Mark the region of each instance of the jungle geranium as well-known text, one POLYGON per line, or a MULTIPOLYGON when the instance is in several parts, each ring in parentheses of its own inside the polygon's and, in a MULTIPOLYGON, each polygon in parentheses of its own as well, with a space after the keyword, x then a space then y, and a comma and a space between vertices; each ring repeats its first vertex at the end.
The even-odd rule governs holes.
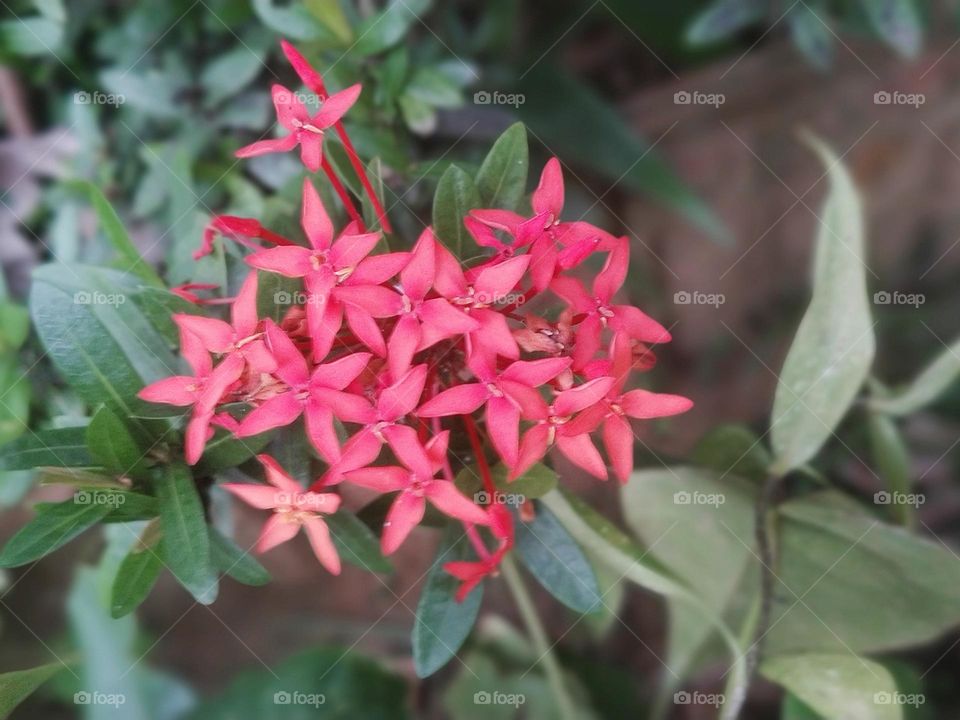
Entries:
MULTIPOLYGON (((282 428, 305 437, 315 452, 316 479, 307 489, 267 455, 259 456, 268 484, 227 483, 222 486, 252 507, 273 511, 256 546, 261 552, 289 539, 303 526, 320 563, 334 574, 341 568, 324 516, 338 511, 344 485, 389 496, 380 542, 383 554, 395 553, 424 518, 428 505, 463 528, 477 559, 448 562, 444 568, 461 582, 459 601, 492 574, 513 548, 516 523, 529 520, 537 509, 527 500, 518 512, 490 502, 557 448, 569 461, 605 481, 609 467, 625 483, 633 466, 633 420, 681 414, 692 405, 686 398, 627 388, 634 374, 653 365, 652 346, 670 340, 668 330, 628 302, 621 292, 629 269, 630 242, 580 220, 562 221, 564 185, 560 161, 548 159, 526 217, 509 208, 474 208, 458 219, 487 253, 464 264, 429 226, 411 246, 390 236, 391 252, 383 242, 391 227, 379 203, 370 196, 380 227, 368 228, 341 180, 322 156, 323 130, 335 126, 352 162, 352 147, 339 119, 360 97, 359 85, 328 96, 322 78, 291 45, 283 48, 305 85, 324 100, 313 116, 291 91, 276 85, 272 93, 280 124, 290 132, 281 139, 254 142, 237 153, 241 158, 300 146, 302 162, 310 173, 323 169, 349 220, 337 233, 334 218, 340 209, 326 206, 312 178, 303 179, 301 222, 305 243, 266 230, 257 219, 218 215, 210 221, 197 256, 209 255, 218 237, 236 240, 249 271, 235 299, 201 299, 195 291, 213 291, 212 284, 188 283, 177 290, 180 297, 197 305, 197 314, 176 314, 182 353, 192 373, 161 380, 140 392, 144 400, 191 408, 185 444, 188 463, 198 463, 215 428, 242 441, 282 428), (265 277, 297 283, 296 302, 258 314, 258 288, 265 277), (220 302, 231 305, 231 322, 210 316, 220 302), (601 268, 591 279, 586 269, 595 255, 601 268), (517 313, 519 306, 536 303, 536 312, 517 313), (471 496, 472 477, 485 492, 471 496), (503 468, 490 468, 488 449, 503 468)), ((365 190, 372 192, 362 165, 354 164, 365 190)))

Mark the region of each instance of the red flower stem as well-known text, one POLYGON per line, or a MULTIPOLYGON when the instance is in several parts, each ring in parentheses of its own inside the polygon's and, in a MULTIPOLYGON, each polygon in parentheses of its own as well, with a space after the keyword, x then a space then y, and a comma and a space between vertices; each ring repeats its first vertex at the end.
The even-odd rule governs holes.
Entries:
POLYGON ((465 522, 463 524, 467 536, 481 560, 487 560, 492 556, 484 544, 474 524, 465 522))
POLYGON ((324 154, 321 159, 321 166, 330 181, 333 188, 340 199, 351 219, 360 226, 361 232, 365 232, 366 228, 362 218, 355 206, 350 196, 324 154))
POLYGON ((469 415, 462 415, 470 442, 477 460, 485 490, 492 495, 496 492, 489 466, 487 462, 473 418, 469 415))
POLYGON ((370 200, 382 229, 385 233, 392 233, 392 229, 383 207, 370 181, 363 163, 360 159, 341 121, 338 121, 334 126, 343 144, 351 164, 358 175, 363 186, 370 200))

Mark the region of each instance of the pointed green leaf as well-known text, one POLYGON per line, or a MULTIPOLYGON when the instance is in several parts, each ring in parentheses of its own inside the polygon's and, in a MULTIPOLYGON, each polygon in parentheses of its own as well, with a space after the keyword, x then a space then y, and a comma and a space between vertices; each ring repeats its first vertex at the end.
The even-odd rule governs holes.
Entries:
POLYGON ((812 298, 787 356, 775 395, 771 431, 776 473, 783 474, 809 461, 819 450, 846 413, 866 378, 874 355, 875 342, 866 286, 862 210, 859 196, 849 174, 832 152, 816 138, 809 138, 809 142, 827 167, 831 186, 822 214, 815 254, 812 298))
POLYGON ((231 540, 212 527, 210 531, 211 555, 212 561, 217 570, 228 575, 238 582, 246 585, 259 586, 267 584, 271 578, 269 572, 250 554, 249 550, 245 551, 231 540))
POLYGON ((108 504, 84 504, 71 500, 62 503, 38 505, 36 516, 16 533, 7 543, 0 554, 0 567, 17 567, 35 561, 56 550, 70 541, 104 517, 111 510, 108 504))
POLYGON ((477 587, 461 602, 456 602, 455 595, 460 582, 443 570, 443 565, 448 562, 474 559, 470 545, 459 526, 450 524, 445 530, 438 548, 437 555, 429 572, 418 604, 415 622, 412 633, 413 658, 417 677, 424 678, 430 676, 451 660, 467 638, 476 620, 483 593, 482 585, 477 587))
POLYGON ((902 416, 916 412, 933 402, 951 387, 960 375, 960 341, 956 341, 942 351, 914 380, 903 387, 895 390, 887 397, 872 399, 869 404, 877 410, 891 415, 902 416))
POLYGON ((601 608, 602 602, 595 575, 589 562, 580 548, 550 510, 542 504, 537 503, 535 519, 531 522, 516 521, 516 548, 520 558, 531 573, 545 589, 566 606, 579 613, 593 612, 601 608))
POLYGON ((707 433, 695 447, 692 458, 693 462, 700 466, 714 470, 722 477, 730 474, 759 482, 766 478, 771 461, 769 453, 759 437, 747 427, 738 425, 721 425, 707 433))
POLYGON ((686 41, 692 45, 704 45, 723 40, 757 22, 763 18, 766 6, 762 0, 716 0, 695 17, 686 32, 686 41))
POLYGON ((464 170, 452 164, 441 177, 436 190, 433 207, 433 226, 438 238, 458 257, 462 258, 464 252, 471 252, 464 249, 471 247, 469 235, 464 225, 463 220, 470 210, 480 206, 480 199, 472 178, 464 170))
POLYGON ((154 486, 160 505, 160 517, 163 534, 161 542, 161 554, 166 565, 185 588, 202 604, 210 604, 215 600, 217 593, 217 576, 211 559, 210 542, 202 504, 189 468, 182 464, 176 463, 168 466, 166 473, 157 477, 154 486))
POLYGON ((829 27, 826 15, 821 8, 815 7, 807 2, 801 2, 793 7, 787 15, 787 20, 794 44, 810 62, 814 66, 822 70, 829 68, 832 62, 835 35, 829 27))
POLYGON ((113 471, 122 476, 138 477, 143 475, 147 463, 145 455, 123 421, 107 407, 102 407, 97 411, 87 428, 86 439, 91 455, 98 465, 113 471))
POLYGON ((879 35, 893 48, 903 56, 909 58, 915 57, 921 48, 923 31, 919 10, 914 0, 860 0, 861 5, 879 35))
POLYGON ((112 586, 110 611, 112 617, 119 618, 131 613, 146 599, 157 580, 163 568, 163 563, 155 547, 141 548, 138 543, 128 554, 120 564, 112 586))
POLYGON ((6 719, 18 705, 41 686, 64 669, 67 666, 60 662, 56 662, 24 670, 14 671, 0 674, 0 719, 6 719))
POLYGON ((354 514, 345 510, 341 510, 325 518, 333 540, 339 552, 341 559, 371 572, 382 573, 390 573, 393 569, 392 563, 382 555, 379 541, 370 528, 354 514))
POLYGON ((476 183, 481 207, 516 210, 526 190, 529 161, 526 127, 519 122, 512 125, 498 138, 484 160, 476 177, 476 183))
POLYGON ((0 448, 0 471, 15 470, 27 470, 39 467, 91 467, 96 465, 87 448, 85 427, 69 427, 46 430, 31 431, 0 448))

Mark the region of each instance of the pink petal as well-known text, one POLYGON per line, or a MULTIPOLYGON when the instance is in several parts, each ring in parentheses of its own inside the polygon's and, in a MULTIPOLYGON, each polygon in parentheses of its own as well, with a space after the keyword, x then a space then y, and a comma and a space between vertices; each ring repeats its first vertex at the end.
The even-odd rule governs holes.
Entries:
POLYGON ((252 507, 259 509, 273 509, 279 504, 278 499, 278 492, 277 488, 271 486, 248 483, 222 483, 218 486, 223 488, 239 498, 252 507))
POLYGON ((148 402, 166 404, 183 407, 191 405, 195 402, 197 395, 197 378, 190 376, 173 376, 148 385, 138 392, 137 396, 141 399, 148 402))
POLYGON ((330 409, 335 417, 344 422, 348 422, 365 424, 375 422, 377 418, 375 410, 364 397, 352 393, 325 388, 318 387, 311 390, 311 397, 314 402, 330 409))
POLYGON ((433 284, 434 290, 445 298, 452 298, 466 295, 468 290, 466 280, 459 261, 442 243, 437 242, 435 246, 435 276, 433 284))
POLYGON ((207 441, 212 437, 214 431, 210 427, 212 416, 211 412, 196 413, 188 423, 185 434, 185 459, 189 465, 195 465, 201 458, 207 441))
POLYGON ((346 479, 351 482, 364 487, 384 493, 400 490, 408 486, 410 473, 408 469, 397 466, 385 466, 381 467, 366 467, 345 472, 346 479))
POLYGON ((273 355, 267 348, 266 344, 262 338, 257 339, 246 343, 238 352, 246 360, 249 372, 254 375, 265 374, 274 374, 277 370, 277 362, 273 355))
POLYGON ((461 309, 453 306, 445 298, 433 298, 422 303, 418 312, 423 324, 420 330, 420 341, 416 351, 425 349, 446 338, 477 331, 481 327, 479 322, 461 309))
POLYGON ((470 215, 486 225, 496 229, 503 230, 515 236, 518 227, 525 219, 514 211, 495 209, 478 209, 476 210, 471 210, 470 215))
POLYGON ((232 326, 218 319, 184 314, 175 314, 171 317, 181 330, 191 334, 198 339, 204 348, 210 352, 220 354, 225 352, 232 346, 234 339, 234 330, 232 326))
POLYGON ((384 428, 383 433, 391 449, 399 460, 420 479, 426 480, 433 476, 432 467, 429 457, 420 442, 416 432, 412 427, 405 425, 391 425, 384 428))
POLYGON ((474 282, 475 295, 482 303, 491 304, 505 302, 505 296, 515 288, 530 264, 531 259, 529 255, 522 255, 513 257, 493 266, 488 267, 479 273, 474 282))
POLYGON ((329 464, 334 463, 341 459, 341 450, 333 421, 333 413, 330 408, 311 397, 307 402, 305 409, 306 429, 307 437, 320 456, 329 464))
POLYGON ((398 320, 388 341, 387 348, 387 355, 391 377, 401 377, 410 366, 413 357, 421 341, 420 322, 414 314, 406 314, 398 320))
POLYGON ((367 257, 381 239, 380 231, 363 234, 344 234, 339 237, 331 249, 330 258, 337 268, 351 269, 357 266, 363 259, 367 257))
POLYGON ((271 354, 276 362, 276 369, 275 374, 288 385, 295 388, 305 385, 310 379, 308 364, 297 347, 286 333, 269 318, 265 324, 265 330, 271 354))
POLYGON ((357 100, 363 87, 359 84, 355 84, 342 91, 329 96, 323 102, 319 110, 312 120, 313 124, 322 129, 332 126, 350 109, 357 100))
POLYGON ((286 472, 273 457, 266 454, 260 454, 256 457, 264 468, 266 477, 269 483, 289 494, 299 494, 303 492, 303 487, 286 472))
POLYGON ((435 472, 439 471, 445 463, 449 444, 450 430, 444 430, 431 438, 425 446, 425 449, 435 472))
POLYGON ((529 468, 544 457, 548 449, 550 430, 546 423, 538 423, 525 433, 520 443, 517 464, 510 470, 510 480, 514 479, 525 473, 529 468))
POLYGON ((400 272, 400 281, 406 296, 415 302, 422 300, 431 288, 435 272, 435 247, 436 243, 431 230, 428 228, 423 231, 414 247, 407 264, 400 272))
POLYGON ((378 413, 381 420, 393 422, 412 412, 417 406, 423 393, 427 371, 427 367, 424 363, 410 369, 398 380, 380 392, 377 404, 378 413))
POLYGON ((180 342, 180 352, 197 377, 202 377, 209 374, 212 370, 212 360, 202 341, 192 332, 181 327, 179 328, 180 342))
POLYGON ((489 524, 489 519, 485 511, 461 493, 452 482, 441 480, 435 480, 428 485, 425 491, 426 496, 435 507, 448 516, 456 518, 464 522, 483 525, 489 524))
POLYGON ((339 390, 343 390, 359 376, 367 366, 372 356, 370 353, 361 352, 350 354, 331 362, 316 366, 310 381, 315 385, 339 390))
POLYGON ((648 419, 671 416, 686 412, 693 406, 693 402, 689 399, 678 395, 655 393, 641 389, 637 389, 624 394, 620 399, 620 404, 626 414, 637 419, 648 419))
POLYGON ((551 291, 562 299, 577 313, 591 312, 594 308, 593 297, 589 294, 581 281, 571 277, 561 276, 554 279, 550 284, 551 291))
POLYGON ((538 390, 525 384, 510 380, 501 380, 500 386, 504 393, 520 411, 521 415, 524 419, 543 419, 549 416, 549 408, 538 390))
POLYGON ((380 285, 400 272, 408 261, 409 253, 405 252, 395 252, 369 256, 360 262, 352 274, 343 282, 343 286, 364 285, 380 285))
POLYGON ((531 259, 529 270, 533 287, 539 292, 548 287, 554 278, 558 260, 558 253, 553 239, 548 234, 544 234, 532 244, 530 253, 531 259))
POLYGON ((519 432, 520 411, 508 399, 500 397, 491 397, 487 403, 486 417, 488 434, 495 449, 504 462, 509 467, 513 467, 517 464, 518 456, 519 432))
POLYGON ((243 147, 235 151, 235 157, 240 158, 249 158, 271 153, 291 151, 298 143, 298 139, 296 133, 292 133, 280 138, 261 140, 243 147))
POLYGON ((246 277, 231 307, 231 314, 232 324, 238 339, 242 339, 248 337, 254 333, 259 323, 257 308, 258 276, 256 271, 251 271, 246 277))
POLYGON ((612 307, 614 315, 608 322, 610 328, 617 331, 622 330, 633 338, 642 342, 653 344, 669 342, 671 338, 670 334, 662 325, 645 314, 636 307, 625 305, 616 305, 612 307))
POLYGON ((450 388, 436 395, 419 408, 417 414, 422 417, 436 417, 471 414, 479 408, 489 398, 489 392, 484 385, 477 383, 468 383, 450 388))
MULTIPOLYGON (((382 447, 382 441, 370 430, 365 428, 348 440, 342 448, 342 456, 333 469, 337 473, 344 473, 365 467, 378 458, 382 447)), ((404 479, 408 474, 404 470, 404 479)))
POLYGON ((607 418, 603 426, 603 441, 615 473, 621 482, 625 483, 629 478, 633 468, 633 450, 634 436, 630 425, 622 416, 612 415, 607 418))
POLYGON ((294 131, 302 124, 309 121, 309 114, 306 108, 297 95, 281 85, 275 83, 271 88, 271 94, 279 123, 288 130, 294 131))
MULTIPOLYGON (((343 304, 348 326, 354 335, 377 356, 382 357, 386 354, 386 347, 381 330, 375 320, 365 308, 351 304, 343 304)), ((340 297, 338 292, 337 298, 338 302, 340 297)))
POLYGON ((378 318, 392 317, 400 313, 403 307, 402 298, 397 292, 387 287, 371 285, 355 285, 351 286, 338 286, 335 291, 338 301, 362 308, 367 313, 373 317, 378 318))
POLYGON ((312 67, 295 47, 285 40, 281 40, 281 47, 287 59, 305 86, 315 92, 319 92, 319 89, 325 87, 322 78, 312 67))
POLYGON ((475 217, 468 216, 463 219, 464 225, 476 243, 480 246, 494 248, 499 250, 509 247, 497 237, 492 228, 475 217))
POLYGON ((286 392, 271 398, 249 413, 241 422, 237 433, 237 437, 250 437, 279 427, 283 427, 291 424, 300 416, 303 410, 303 403, 297 399, 294 392, 286 392))
POLYGON ((301 161, 310 172, 317 172, 322 166, 322 134, 301 130, 296 134, 300 143, 300 149, 301 161))
POLYGON ((300 528, 300 524, 279 513, 275 513, 268 518, 263 527, 255 547, 257 553, 263 553, 295 537, 300 528))
POLYGON ((303 525, 313 551, 319 562, 333 575, 339 575, 341 571, 341 564, 339 556, 331 539, 328 525, 319 517, 314 516, 304 519, 303 525))
POLYGON ((514 362, 503 371, 502 378, 522 383, 531 387, 535 388, 545 384, 556 377, 571 364, 570 358, 548 358, 539 360, 514 362))
POLYGON ((599 317, 595 313, 586 317, 576 331, 574 348, 572 357, 574 369, 579 369, 591 361, 601 346, 602 325, 599 317))
POLYGON ((556 440, 557 447, 570 462, 602 480, 606 480, 608 476, 605 463, 590 438, 588 434, 568 435, 558 433, 556 440))
POLYGON ((280 246, 256 252, 246 257, 246 262, 253 267, 289 277, 303 277, 312 271, 311 259, 312 253, 306 247, 292 246, 280 246))
POLYGON ((381 542, 381 547, 384 555, 389 555, 396 551, 410 533, 422 520, 425 510, 425 498, 408 491, 401 491, 392 505, 385 520, 381 542))
POLYGON ((629 267, 629 246, 628 241, 625 237, 617 240, 613 250, 609 253, 604 266, 594 281, 593 288, 594 294, 604 305, 608 302, 624 283, 629 267))
POLYGON ((202 413, 212 412, 222 400, 224 396, 231 387, 241 376, 245 368, 245 361, 239 354, 235 353, 227 356, 212 372, 204 384, 196 405, 198 411, 202 413))
POLYGON ((315 187, 308 178, 304 178, 302 192, 302 200, 301 223, 305 233, 311 245, 315 250, 324 251, 329 249, 334 236, 333 224, 327 212, 315 187))
POLYGON ((559 393, 554 402, 554 406, 557 416, 564 417, 571 415, 597 403, 607 395, 614 383, 614 379, 610 377, 599 377, 581 385, 559 393))
POLYGON ((479 355, 485 356, 492 361, 497 355, 512 359, 519 357, 519 348, 504 315, 493 310, 485 309, 475 309, 469 315, 480 323, 480 328, 469 335, 471 342, 471 350, 479 355))
POLYGON ((560 162, 556 157, 552 157, 546 164, 541 174, 540 181, 531 198, 531 204, 535 213, 548 212, 555 218, 559 217, 562 211, 564 203, 564 186, 560 162))

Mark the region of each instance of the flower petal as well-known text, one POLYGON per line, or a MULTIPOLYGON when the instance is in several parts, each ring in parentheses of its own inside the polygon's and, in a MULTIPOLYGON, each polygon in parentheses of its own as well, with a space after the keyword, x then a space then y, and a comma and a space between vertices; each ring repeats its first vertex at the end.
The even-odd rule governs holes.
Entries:
POLYGON ((626 393, 620 398, 620 404, 626 414, 637 419, 648 419, 671 416, 686 412, 693 406, 693 402, 688 398, 677 395, 661 393, 656 393, 641 389, 637 389, 626 393))
POLYGON ((485 511, 461 493, 452 482, 444 480, 435 480, 428 485, 425 491, 427 499, 438 509, 445 514, 465 522, 483 525, 489 524, 489 519, 485 511))
POLYGON ((333 422, 333 414, 330 408, 311 397, 307 402, 305 409, 306 431, 308 439, 321 457, 329 464, 335 463, 342 458, 341 450, 333 422))
POLYGON ((343 306, 348 326, 353 334, 368 348, 379 357, 383 357, 386 353, 386 347, 381 330, 373 317, 362 307, 345 303, 343 306))
POLYGON ((264 468, 266 477, 269 483, 289 494, 298 494, 303 492, 303 487, 286 472, 273 457, 266 454, 260 454, 256 457, 264 468))
POLYGON ((330 259, 338 269, 354 269, 363 259, 367 257, 381 239, 382 234, 378 231, 364 234, 342 234, 333 245, 330 254, 330 259))
POLYGON ((427 371, 427 367, 424 363, 413 367, 394 383, 381 391, 377 403, 378 414, 381 420, 393 422, 412 412, 417 406, 423 393, 427 371))
POLYGON ((600 479, 604 480, 609 479, 605 463, 590 438, 588 434, 570 435, 565 435, 558 433, 556 440, 557 447, 570 462, 583 469, 600 479))
POLYGON ((368 256, 359 263, 353 273, 343 282, 343 286, 364 285, 379 285, 396 275, 405 265, 410 254, 406 252, 395 252, 368 256))
POLYGON ((614 315, 608 322, 610 328, 616 331, 624 331, 631 337, 642 342, 653 344, 668 342, 672 339, 670 333, 659 323, 635 307, 626 305, 614 305, 612 309, 614 315))
POLYGON ((312 119, 312 123, 321 129, 329 127, 336 123, 356 102, 363 88, 359 83, 351 86, 342 91, 328 96, 321 105, 320 109, 312 119))
POLYGON ((303 526, 309 540, 312 549, 319 562, 333 575, 339 575, 341 571, 341 564, 339 556, 331 539, 328 526, 320 517, 312 516, 304 519, 303 526))
POLYGON ((280 246, 256 252, 247 256, 245 260, 252 267, 290 277, 304 277, 312 270, 311 261, 312 253, 306 247, 292 246, 280 246))
POLYGON ((514 467, 518 460, 519 431, 520 411, 510 400, 500 397, 491 397, 487 403, 486 417, 488 434, 495 449, 504 462, 509 467, 514 467))
POLYGON ((201 316, 178 313, 172 316, 173 320, 181 330, 192 334, 207 351, 219 354, 226 352, 234 342, 234 331, 231 325, 221 320, 201 316))
POLYGON ((423 299, 432 286, 433 279, 435 274, 435 250, 436 242, 431 231, 429 227, 421 234, 410 255, 409 261, 400 272, 400 281, 405 295, 415 302, 423 299))
POLYGON ((603 441, 615 473, 623 484, 628 480, 633 468, 633 450, 634 436, 628 421, 619 415, 611 415, 605 421, 603 427, 603 441))
POLYGON ((294 131, 304 123, 309 121, 309 113, 297 94, 292 92, 280 84, 274 84, 271 88, 271 94, 279 123, 289 131, 294 131))
POLYGON ((148 402, 166 404, 183 407, 191 405, 196 401, 198 379, 191 376, 174 376, 160 380, 145 387, 136 394, 139 398, 148 402))
POLYGON ((410 533, 421 521, 425 512, 425 498, 408 491, 401 491, 389 510, 384 523, 381 541, 381 547, 384 555, 389 555, 396 551, 410 533))
POLYGON ((406 425, 391 425, 384 428, 383 433, 391 449, 402 464, 422 480, 427 480, 433 476, 432 464, 414 429, 406 425))
POLYGON ((387 344, 387 356, 391 377, 401 377, 411 365, 412 359, 419 346, 421 339, 420 322, 414 314, 405 314, 397 322, 391 334, 387 344))
POLYGON ((420 417, 440 417, 444 416, 469 414, 477 410, 489 398, 489 392, 484 385, 477 383, 469 383, 452 387, 436 395, 421 406, 417 412, 420 417))
POLYGON ((265 330, 270 352, 276 362, 275 374, 289 386, 295 388, 305 385, 310 378, 307 362, 297 347, 286 333, 269 318, 265 322, 265 330))
POLYGON ((330 248, 334 235, 333 224, 327 212, 315 187, 308 178, 304 178, 302 190, 302 199, 301 222, 304 231, 312 247, 316 250, 325 251, 330 248))
POLYGON ((589 381, 581 385, 559 393, 554 402, 554 406, 557 416, 564 417, 571 415, 597 403, 607 395, 614 383, 614 377, 603 376, 589 381))
POLYGON ((267 485, 247 483, 221 483, 219 486, 239 498, 252 507, 263 510, 275 508, 278 504, 278 492, 277 488, 267 485))
POLYGON ((492 304, 505 302, 505 296, 514 289, 526 271, 532 258, 528 255, 520 255, 508 259, 495 265, 488 266, 478 274, 473 284, 476 297, 483 303, 492 304))
POLYGON ((294 132, 280 138, 260 140, 236 150, 234 154, 236 158, 249 158, 271 153, 291 151, 298 143, 298 138, 294 132))
POLYGON ((255 550, 258 554, 263 553, 295 537, 300 528, 301 524, 280 513, 275 513, 268 518, 263 527, 261 533, 255 546, 255 550))
POLYGON ((559 218, 564 204, 564 185, 560 161, 555 157, 551 157, 544 166, 538 186, 534 191, 531 198, 531 204, 535 213, 549 212, 554 218, 559 218))
POLYGON ((515 361, 502 372, 502 378, 522 383, 531 387, 536 388, 555 378, 572 363, 570 358, 548 358, 530 361, 515 361))
POLYGON ((241 422, 237 432, 238 437, 250 437, 276 428, 288 426, 297 419, 303 411, 303 403, 297 399, 294 392, 285 392, 271 398, 249 413, 241 422))

